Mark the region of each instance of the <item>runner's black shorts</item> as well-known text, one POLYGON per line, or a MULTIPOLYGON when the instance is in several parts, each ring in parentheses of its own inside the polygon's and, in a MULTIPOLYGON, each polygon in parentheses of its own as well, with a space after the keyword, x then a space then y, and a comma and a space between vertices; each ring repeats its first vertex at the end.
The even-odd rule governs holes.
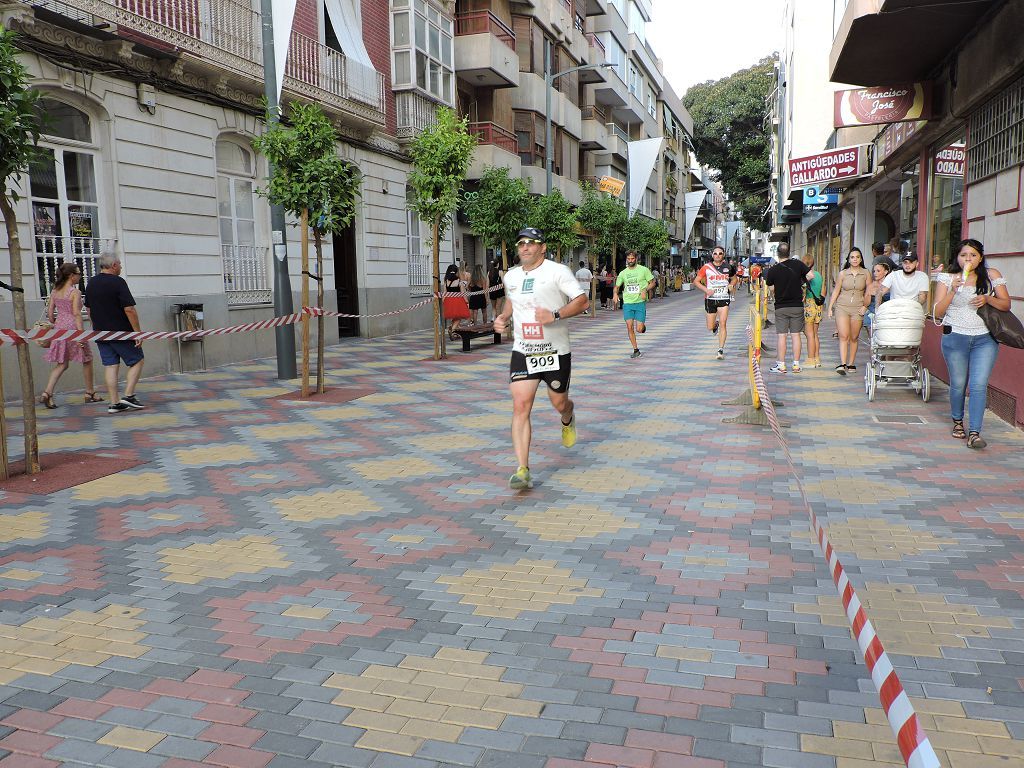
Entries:
POLYGON ((705 299, 705 310, 707 314, 716 314, 719 308, 729 308, 731 301, 730 299, 705 299))
POLYGON ((571 376, 571 353, 558 355, 559 365, 558 370, 535 373, 529 372, 525 354, 513 350, 511 355, 510 366, 510 382, 538 379, 545 382, 550 389, 556 392, 568 392, 571 376))

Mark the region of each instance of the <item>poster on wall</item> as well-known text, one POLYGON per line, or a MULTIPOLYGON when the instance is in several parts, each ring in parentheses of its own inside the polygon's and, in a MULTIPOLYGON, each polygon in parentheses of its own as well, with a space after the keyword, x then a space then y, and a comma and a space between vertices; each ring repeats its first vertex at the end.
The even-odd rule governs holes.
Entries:
POLYGON ((72 237, 91 238, 95 237, 94 216, 94 211, 78 209, 69 211, 69 220, 72 237))
POLYGON ((965 142, 954 142, 935 154, 933 169, 936 176, 961 178, 965 175, 966 157, 965 142))
POLYGON ((932 118, 932 82, 921 82, 898 85, 873 87, 836 91, 834 95, 834 128, 927 120, 932 118))
POLYGON ((57 229, 58 223, 56 206, 37 203, 33 203, 33 210, 34 233, 36 237, 52 237, 57 235, 57 229))

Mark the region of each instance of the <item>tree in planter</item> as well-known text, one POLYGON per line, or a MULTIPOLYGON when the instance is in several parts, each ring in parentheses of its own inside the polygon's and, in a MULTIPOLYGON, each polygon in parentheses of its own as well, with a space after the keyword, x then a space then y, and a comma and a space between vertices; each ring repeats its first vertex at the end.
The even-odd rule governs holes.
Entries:
POLYGON ((533 203, 527 184, 520 178, 511 178, 507 167, 488 167, 483 172, 476 191, 464 195, 463 208, 472 231, 483 239, 486 248, 500 248, 502 255, 502 269, 508 270, 508 244, 514 242, 519 229, 528 224, 533 203))
POLYGON ((412 209, 432 227, 433 274, 435 295, 434 306, 434 360, 441 359, 444 354, 444 336, 441 332, 442 323, 440 289, 440 242, 449 228, 461 195, 461 189, 478 139, 467 132, 468 120, 458 118, 453 110, 443 107, 438 109, 436 122, 419 133, 410 149, 413 167, 408 179, 413 192, 412 209))
MULTIPOLYGON (((317 104, 294 102, 289 109, 289 125, 279 122, 268 114, 266 133, 253 141, 254 147, 268 158, 275 170, 267 189, 258 192, 300 219, 302 246, 302 304, 308 307, 309 281, 308 232, 312 225, 317 269, 317 307, 322 309, 324 297, 322 243, 324 235, 341 231, 350 225, 355 214, 355 203, 360 194, 361 176, 357 169, 338 155, 334 128, 317 104)), ((309 387, 309 318, 302 316, 302 396, 307 396, 309 387)), ((322 314, 318 316, 317 371, 317 393, 324 393, 324 332, 325 318, 322 314)))
MULTIPOLYGON (((22 273, 22 255, 15 208, 20 196, 10 182, 18 184, 36 156, 43 119, 38 112, 38 92, 28 89, 28 72, 17 58, 19 52, 14 43, 15 34, 0 26, 0 207, 7 232, 15 328, 27 328, 27 322, 22 273)), ((35 392, 28 344, 19 344, 17 348, 24 423, 25 467, 26 474, 35 474, 40 471, 37 427, 35 415, 35 392)), ((4 478, 7 474, 6 432, 3 413, 0 413, 0 468, 4 478)), ((0 410, 3 401, 0 395, 0 410)))
POLYGON ((539 229, 545 234, 549 256, 553 250, 556 260, 561 263, 564 255, 570 254, 579 243, 580 239, 576 231, 578 221, 576 212, 557 188, 547 195, 536 198, 530 216, 530 225, 539 229))

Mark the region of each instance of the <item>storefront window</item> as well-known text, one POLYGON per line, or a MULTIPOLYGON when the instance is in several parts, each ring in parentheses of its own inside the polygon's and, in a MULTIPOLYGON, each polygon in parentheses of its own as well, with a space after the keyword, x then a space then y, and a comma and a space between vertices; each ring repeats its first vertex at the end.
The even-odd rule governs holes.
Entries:
POLYGON ((962 224, 963 198, 966 152, 963 133, 948 137, 934 147, 929 160, 931 181, 929 186, 930 194, 929 218, 931 225, 929 259, 931 267, 950 263, 954 249, 962 238, 962 224))
POLYGON ((902 170, 902 182, 900 188, 900 208, 898 234, 901 240, 906 241, 910 250, 916 253, 919 194, 919 164, 915 162, 906 166, 902 170))

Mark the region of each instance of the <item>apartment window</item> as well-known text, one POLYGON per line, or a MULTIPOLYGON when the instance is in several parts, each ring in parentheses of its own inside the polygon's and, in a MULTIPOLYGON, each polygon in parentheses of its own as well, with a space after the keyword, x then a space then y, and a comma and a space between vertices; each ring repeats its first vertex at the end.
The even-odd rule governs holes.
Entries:
POLYGON ((970 146, 967 150, 967 165, 968 183, 972 183, 1024 163, 1024 77, 1004 88, 1000 94, 983 105, 972 114, 969 121, 970 146))
POLYGON ((638 99, 642 99, 643 89, 643 78, 635 64, 629 63, 629 78, 627 82, 629 91, 638 99))
POLYGON ((652 87, 648 87, 647 92, 647 111, 653 118, 657 119, 657 98, 652 87))
POLYGON ((528 165, 543 166, 545 151, 545 124, 541 116, 533 112, 527 111, 514 111, 514 128, 517 139, 518 153, 522 163, 528 165))
POLYGON ((268 247, 257 247, 257 229, 254 191, 256 178, 255 157, 251 149, 240 141, 224 138, 217 141, 215 151, 217 170, 218 200, 218 213, 224 285, 229 304, 269 303, 271 299, 268 266, 268 247))
POLYGON ((606 62, 610 63, 614 65, 614 71, 621 81, 626 82, 626 55, 625 50, 611 33, 605 33, 601 39, 605 46, 606 56, 606 62))
POLYGON ((415 87, 450 105, 454 103, 453 33, 452 20, 443 13, 439 6, 425 0, 392 0, 392 25, 393 79, 396 86, 415 87))
POLYGON ((430 250, 424 248, 422 233, 423 224, 412 205, 414 194, 411 187, 407 187, 406 195, 407 199, 406 219, 407 227, 407 243, 409 288, 411 296, 422 296, 430 294, 431 273, 430 250))
POLYGON ((631 2, 630 6, 629 28, 631 33, 636 35, 642 43, 646 43, 646 21, 640 9, 635 2, 631 2))
POLYGON ((626 7, 626 0, 610 0, 609 4, 615 8, 618 12, 621 18, 625 20, 627 16, 626 7))
POLYGON ((38 296, 47 296, 60 264, 73 259, 82 270, 85 282, 98 271, 98 256, 112 243, 102 238, 101 213, 102 208, 97 180, 97 170, 103 164, 94 139, 90 115, 59 100, 44 97, 39 100, 39 111, 48 117, 47 132, 39 142, 39 153, 29 170, 29 186, 33 241, 38 273, 38 296))

